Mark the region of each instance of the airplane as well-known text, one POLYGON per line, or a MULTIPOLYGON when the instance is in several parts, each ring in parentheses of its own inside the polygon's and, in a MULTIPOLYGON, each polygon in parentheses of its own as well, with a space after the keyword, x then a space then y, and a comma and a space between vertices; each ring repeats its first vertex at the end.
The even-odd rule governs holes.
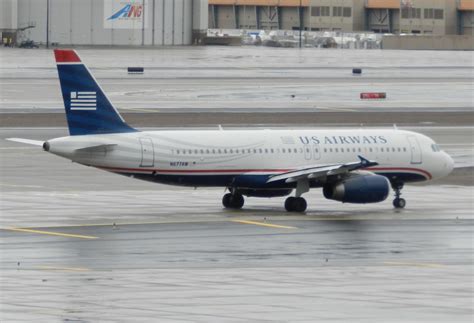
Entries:
POLYGON ((19 138, 7 138, 13 141, 42 146, 45 151, 68 159, 74 162, 110 172, 151 182, 194 187, 223 187, 227 192, 222 199, 223 206, 228 209, 241 209, 244 204, 244 196, 269 198, 289 196, 283 205, 288 212, 306 212, 308 202, 301 196, 313 188, 321 188, 325 198, 346 203, 373 203, 385 201, 392 188, 395 194, 393 205, 397 209, 405 207, 406 201, 399 196, 405 183, 428 181, 446 176, 453 170, 454 161, 432 139, 419 133, 392 128, 384 129, 314 129, 270 130, 266 129, 226 130, 221 128, 214 130, 187 130, 141 131, 132 127, 125 122, 75 50, 65 49, 54 50, 70 136, 41 141, 19 138))

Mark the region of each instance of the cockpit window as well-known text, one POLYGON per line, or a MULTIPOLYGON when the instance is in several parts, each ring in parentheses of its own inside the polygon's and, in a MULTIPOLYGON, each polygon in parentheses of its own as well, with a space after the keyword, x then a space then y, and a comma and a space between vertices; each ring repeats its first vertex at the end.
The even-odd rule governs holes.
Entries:
POLYGON ((434 144, 432 144, 431 147, 434 152, 440 152, 441 150, 442 149, 438 146, 440 145, 434 144))

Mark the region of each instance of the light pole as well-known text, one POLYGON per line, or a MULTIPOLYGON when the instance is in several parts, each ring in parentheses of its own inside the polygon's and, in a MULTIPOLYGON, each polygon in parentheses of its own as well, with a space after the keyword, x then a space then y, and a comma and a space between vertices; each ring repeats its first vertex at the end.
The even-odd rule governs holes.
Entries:
POLYGON ((50 0, 47 0, 47 4, 46 21, 46 48, 49 48, 49 18, 50 12, 49 14, 50 4, 50 0))
POLYGON ((303 47, 302 46, 302 16, 303 18, 302 9, 302 0, 300 0, 299 5, 299 48, 303 47))

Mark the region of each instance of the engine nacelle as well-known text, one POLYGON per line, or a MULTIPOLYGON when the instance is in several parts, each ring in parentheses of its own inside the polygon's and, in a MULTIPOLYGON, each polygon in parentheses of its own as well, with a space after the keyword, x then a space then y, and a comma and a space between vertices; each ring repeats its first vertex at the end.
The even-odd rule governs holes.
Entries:
POLYGON ((362 175, 358 176, 350 177, 340 182, 333 184, 328 184, 323 187, 323 193, 326 198, 347 203, 374 203, 384 201, 389 194, 391 185, 389 181, 386 177, 378 175, 362 175))

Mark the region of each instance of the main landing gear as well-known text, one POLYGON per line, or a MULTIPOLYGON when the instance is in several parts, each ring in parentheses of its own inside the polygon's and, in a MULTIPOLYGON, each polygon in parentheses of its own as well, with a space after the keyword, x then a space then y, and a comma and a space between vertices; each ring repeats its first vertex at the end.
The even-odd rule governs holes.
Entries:
POLYGON ((240 209, 243 207, 244 203, 244 198, 241 193, 234 192, 232 193, 228 193, 224 195, 222 201, 223 205, 225 208, 234 209, 240 209))
POLYGON ((298 181, 297 182, 295 196, 296 197, 288 197, 285 202, 285 209, 289 212, 297 212, 301 213, 306 211, 307 206, 307 202, 306 201, 301 195, 309 191, 310 187, 309 186, 309 181, 306 179, 302 179, 298 181))
POLYGON ((401 198, 401 190, 403 187, 403 183, 395 183, 391 185, 395 192, 395 198, 393 201, 393 205, 396 209, 400 209, 405 208, 406 204, 406 203, 405 199, 401 198))
POLYGON ((300 213, 305 211, 307 207, 307 203, 305 199, 302 197, 288 197, 285 201, 285 209, 289 212, 300 212, 300 213))

